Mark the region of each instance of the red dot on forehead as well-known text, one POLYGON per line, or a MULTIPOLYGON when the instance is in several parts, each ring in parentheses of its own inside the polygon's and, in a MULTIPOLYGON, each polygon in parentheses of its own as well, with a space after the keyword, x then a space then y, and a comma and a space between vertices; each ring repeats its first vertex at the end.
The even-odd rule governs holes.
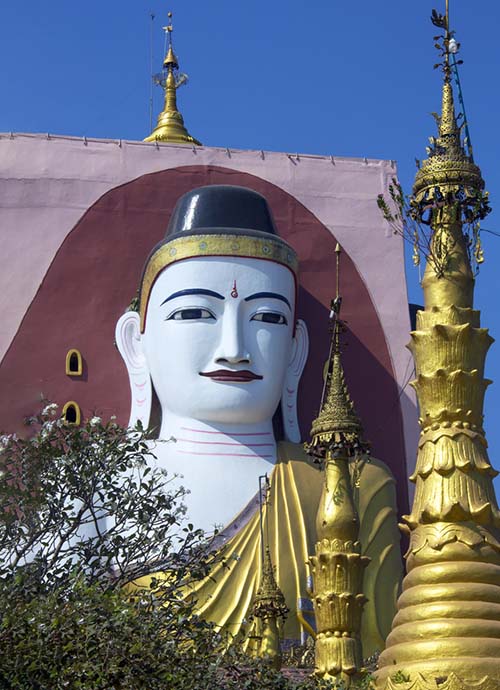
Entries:
POLYGON ((238 296, 238 292, 237 287, 236 280, 233 281, 233 286, 230 295, 232 296, 230 297, 237 298, 238 296))

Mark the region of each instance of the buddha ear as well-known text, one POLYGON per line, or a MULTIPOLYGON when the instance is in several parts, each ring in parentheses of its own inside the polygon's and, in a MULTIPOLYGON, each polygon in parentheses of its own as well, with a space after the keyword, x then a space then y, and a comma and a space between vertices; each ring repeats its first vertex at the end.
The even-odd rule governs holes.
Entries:
POLYGON ((140 329, 140 318, 138 312, 130 311, 122 315, 116 324, 115 337, 117 346, 127 369, 131 393, 131 408, 128 426, 133 427, 140 421, 144 429, 148 428, 150 419, 152 400, 152 383, 143 350, 140 329))
POLYGON ((309 350, 309 339, 306 325, 303 320, 298 320, 296 326, 295 334, 292 347, 290 362, 287 371, 281 401, 281 407, 285 439, 292 442, 299 443, 301 439, 300 430, 298 422, 297 406, 298 386, 306 363, 309 350))

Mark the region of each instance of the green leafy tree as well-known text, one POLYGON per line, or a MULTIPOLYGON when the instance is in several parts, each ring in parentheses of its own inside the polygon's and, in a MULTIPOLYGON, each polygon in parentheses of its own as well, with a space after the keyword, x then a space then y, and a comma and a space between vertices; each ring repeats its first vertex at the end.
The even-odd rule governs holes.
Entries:
POLYGON ((251 660, 217 630, 195 614, 195 601, 189 595, 191 582, 207 576, 216 559, 223 559, 223 554, 214 555, 203 533, 186 524, 182 488, 173 488, 172 479, 154 465, 154 451, 139 428, 132 431, 94 417, 82 426, 70 426, 58 417, 56 405, 48 405, 38 417, 29 420, 34 432, 29 439, 6 434, 0 438, 0 662, 0 688, 12 690, 57 690, 61 689, 114 690, 307 690, 318 685, 312 680, 293 682, 259 661, 251 660), (138 588, 131 584, 145 573, 162 572, 164 576, 152 579, 149 587, 138 588))
POLYGON ((2 469, 0 481, 0 686, 6 688, 107 688, 188 688, 216 673, 220 660, 220 635, 193 613, 193 603, 185 595, 190 582, 208 574, 213 558, 202 533, 185 524, 182 501, 184 489, 173 489, 170 477, 154 466, 153 452, 140 430, 130 432, 111 421, 105 424, 96 416, 80 427, 67 425, 57 415, 56 405, 48 405, 39 417, 29 420, 37 432, 27 440, 8 435, 0 438, 2 469), (131 588, 130 583, 147 572, 164 571, 167 577, 152 582, 149 589, 131 588))

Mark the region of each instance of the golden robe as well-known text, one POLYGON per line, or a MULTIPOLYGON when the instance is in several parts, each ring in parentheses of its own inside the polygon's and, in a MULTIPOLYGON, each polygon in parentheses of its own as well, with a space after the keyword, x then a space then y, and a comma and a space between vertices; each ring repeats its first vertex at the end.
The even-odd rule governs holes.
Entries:
MULTIPOLYGON (((283 629, 284 639, 298 642, 308 627, 305 610, 309 601, 307 559, 313 554, 316 540, 315 520, 323 485, 323 474, 311 461, 301 446, 282 441, 278 446, 278 461, 271 474, 269 495, 264 510, 264 532, 268 537, 276 579, 290 610, 283 629)), ((368 599, 362 619, 362 644, 365 657, 384 648, 386 637, 390 631, 403 570, 399 544, 400 537, 397 525, 395 482, 389 470, 381 461, 371 458, 360 467, 359 488, 354 488, 355 502, 360 518, 360 540, 363 554, 371 558, 364 577, 364 593, 368 599)), ((260 581, 261 557, 260 516, 257 503, 239 515, 224 531, 225 538, 224 551, 229 567, 219 564, 212 570, 211 577, 193 585, 199 614, 236 636, 245 632, 253 600, 260 581)), ((140 586, 147 583, 144 578, 135 583, 140 586)))

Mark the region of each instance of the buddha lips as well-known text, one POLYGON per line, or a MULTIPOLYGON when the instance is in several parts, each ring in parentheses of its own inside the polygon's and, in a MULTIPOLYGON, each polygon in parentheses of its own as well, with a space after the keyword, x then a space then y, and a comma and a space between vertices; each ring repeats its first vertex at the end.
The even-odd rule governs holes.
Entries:
POLYGON ((263 376, 256 374, 249 370, 233 371, 222 369, 209 372, 199 372, 199 375, 210 378, 215 381, 224 382, 233 382, 246 383, 255 380, 262 380, 263 376))

